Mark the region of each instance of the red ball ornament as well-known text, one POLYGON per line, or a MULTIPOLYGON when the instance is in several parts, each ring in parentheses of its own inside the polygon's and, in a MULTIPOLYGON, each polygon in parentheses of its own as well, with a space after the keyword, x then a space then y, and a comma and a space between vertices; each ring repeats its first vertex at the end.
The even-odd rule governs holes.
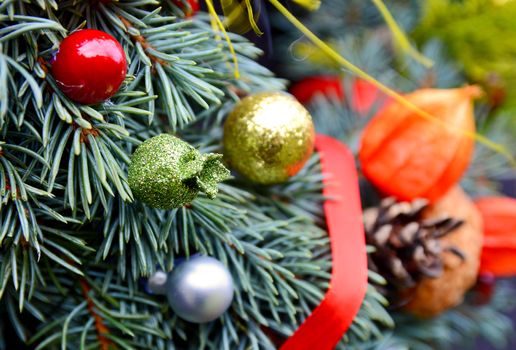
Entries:
MULTIPOLYGON (((308 104, 318 94, 324 95, 330 97, 334 97, 341 101, 345 100, 345 94, 342 82, 342 78, 338 76, 311 76, 300 81, 291 86, 290 91, 302 104, 308 104)), ((365 114, 369 112, 374 105, 380 106, 387 102, 387 98, 376 86, 369 82, 361 79, 355 79, 352 83, 352 98, 350 102, 350 107, 355 111, 361 114, 365 114)))
POLYGON ((344 91, 340 77, 336 76, 310 76, 292 85, 289 90, 291 94, 295 96, 298 101, 303 104, 307 104, 313 99, 315 95, 320 94, 328 96, 333 96, 340 100, 344 100, 344 91))
POLYGON ((52 73, 57 82, 59 87, 70 99, 83 104, 91 104, 103 101, 111 97, 117 92, 125 77, 127 70, 127 63, 125 53, 119 42, 112 36, 102 31, 90 29, 85 29, 74 32, 63 40, 52 63, 52 73))

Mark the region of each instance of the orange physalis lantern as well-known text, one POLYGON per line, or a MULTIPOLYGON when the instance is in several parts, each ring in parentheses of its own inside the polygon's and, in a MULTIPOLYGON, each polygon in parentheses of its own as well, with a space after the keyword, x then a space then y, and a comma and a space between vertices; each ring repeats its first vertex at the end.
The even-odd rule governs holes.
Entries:
POLYGON ((474 141, 470 136, 475 130, 472 100, 481 94, 480 89, 474 85, 455 89, 422 89, 407 95, 407 100, 439 119, 442 122, 426 119, 407 107, 397 102, 390 103, 378 113, 365 129, 361 141, 359 155, 364 175, 383 192, 403 200, 410 200, 422 197, 434 201, 448 191, 460 178, 468 166, 474 149, 474 141))
POLYGON ((481 262, 481 271, 493 273, 496 276, 514 276, 516 273, 516 199, 505 197, 485 197, 476 200, 475 204, 481 213, 484 221, 484 241, 481 262))

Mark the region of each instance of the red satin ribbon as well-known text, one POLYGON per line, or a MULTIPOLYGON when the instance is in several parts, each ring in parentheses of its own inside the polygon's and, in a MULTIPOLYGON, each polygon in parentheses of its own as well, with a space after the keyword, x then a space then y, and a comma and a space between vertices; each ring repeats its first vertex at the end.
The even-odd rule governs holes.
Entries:
POLYGON ((332 255, 332 273, 329 288, 323 300, 307 318, 290 338, 282 345, 281 350, 329 350, 334 348, 348 329, 360 308, 367 289, 367 260, 365 238, 362 220, 362 214, 358 181, 353 155, 344 145, 337 140, 327 136, 318 134, 316 140, 315 146, 320 155, 322 171, 325 176, 323 194, 327 199, 324 204, 327 227, 330 238, 332 255))

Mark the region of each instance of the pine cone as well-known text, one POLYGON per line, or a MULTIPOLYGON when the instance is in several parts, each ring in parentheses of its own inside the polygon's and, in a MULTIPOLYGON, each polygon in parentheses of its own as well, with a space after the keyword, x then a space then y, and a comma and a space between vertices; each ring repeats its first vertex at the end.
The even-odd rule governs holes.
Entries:
POLYGON ((441 239, 441 244, 458 247, 466 257, 466 261, 459 259, 453 254, 443 254, 442 259, 444 266, 443 274, 436 278, 423 278, 412 292, 410 302, 405 306, 405 310, 421 317, 432 317, 447 309, 455 306, 462 302, 466 291, 473 287, 477 279, 483 238, 483 224, 481 215, 469 197, 464 193, 460 187, 456 186, 437 202, 428 207, 423 213, 424 218, 437 217, 445 213, 465 220, 463 225, 441 239))
POLYGON ((480 215, 470 199, 459 187, 455 187, 437 202, 430 205, 423 199, 418 199, 411 202, 397 202, 392 198, 383 199, 379 207, 366 210, 364 214, 367 243, 377 248, 370 256, 370 267, 389 281, 384 291, 394 305, 404 304, 404 309, 420 317, 431 317, 462 302, 464 294, 475 283, 479 265, 482 240, 482 223, 480 215))
POLYGON ((443 272, 443 262, 441 256, 443 251, 450 251, 461 259, 465 259, 464 254, 457 247, 441 245, 440 239, 464 224, 462 220, 446 216, 434 218, 423 219, 422 214, 429 204, 426 199, 417 199, 411 202, 397 202, 393 196, 383 199, 379 207, 367 209, 364 213, 365 226, 367 243, 377 249, 370 256, 370 262, 371 268, 386 278, 388 282, 386 294, 394 294, 399 297, 399 292, 415 287, 417 283, 423 277, 435 278, 440 276, 443 272))

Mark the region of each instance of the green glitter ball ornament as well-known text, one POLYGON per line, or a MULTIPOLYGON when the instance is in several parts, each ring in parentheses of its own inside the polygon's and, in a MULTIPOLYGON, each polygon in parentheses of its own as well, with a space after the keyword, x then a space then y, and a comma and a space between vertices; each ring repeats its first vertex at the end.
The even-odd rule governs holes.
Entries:
POLYGON ((188 143, 174 136, 167 134, 162 134, 151 138, 142 143, 133 154, 128 173, 128 183, 135 197, 150 206, 155 208, 166 209, 178 208, 192 201, 200 191, 205 192, 209 198, 214 199, 218 191, 218 183, 229 178, 230 174, 229 170, 225 168, 221 161, 222 155, 218 154, 202 154, 188 143))
POLYGON ((278 92, 262 92, 247 97, 241 100, 229 115, 224 125, 224 159, 230 167, 253 182, 266 185, 284 182, 300 171, 313 152, 315 136, 314 128, 310 114, 294 97, 286 93, 278 92))

